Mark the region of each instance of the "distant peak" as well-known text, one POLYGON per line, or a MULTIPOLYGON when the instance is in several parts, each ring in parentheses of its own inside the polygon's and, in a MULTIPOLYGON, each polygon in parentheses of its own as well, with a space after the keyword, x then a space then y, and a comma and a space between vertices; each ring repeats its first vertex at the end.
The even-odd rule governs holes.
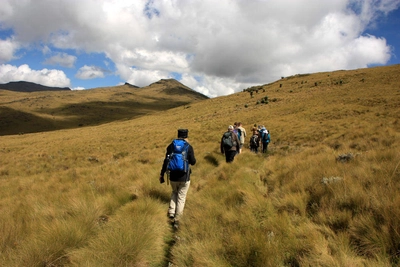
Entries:
POLYGON ((137 88, 141 88, 135 85, 133 85, 127 82, 126 81, 124 85, 126 85, 130 87, 137 88))
POLYGON ((150 86, 155 84, 168 85, 174 84, 177 85, 187 87, 178 81, 174 79, 170 78, 171 79, 161 79, 158 81, 151 84, 150 85, 150 86))
POLYGON ((170 78, 171 79, 162 79, 149 85, 148 88, 155 87, 163 88, 161 90, 167 94, 170 95, 181 95, 186 94, 197 95, 195 96, 201 99, 207 99, 208 97, 196 91, 189 87, 174 79, 170 78))

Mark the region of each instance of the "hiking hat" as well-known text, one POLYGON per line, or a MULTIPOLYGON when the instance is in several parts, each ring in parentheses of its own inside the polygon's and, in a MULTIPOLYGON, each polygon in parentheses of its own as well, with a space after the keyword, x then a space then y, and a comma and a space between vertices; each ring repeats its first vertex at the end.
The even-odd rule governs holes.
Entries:
POLYGON ((229 125, 228 128, 228 130, 232 131, 234 128, 232 125, 229 125))
POLYGON ((187 138, 188 136, 188 129, 178 129, 178 138, 187 138))

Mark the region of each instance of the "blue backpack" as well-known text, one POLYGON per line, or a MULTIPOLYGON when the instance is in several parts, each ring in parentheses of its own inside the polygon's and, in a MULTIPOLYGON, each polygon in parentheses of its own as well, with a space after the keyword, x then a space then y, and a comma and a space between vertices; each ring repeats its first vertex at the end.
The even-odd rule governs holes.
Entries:
POLYGON ((240 141, 242 133, 240 128, 237 128, 237 132, 238 140, 240 141))
POLYGON ((187 161, 187 156, 189 145, 185 140, 179 139, 175 139, 172 144, 173 144, 173 151, 169 156, 168 170, 171 171, 181 171, 187 173, 189 168, 188 159, 187 161))
POLYGON ((264 128, 260 130, 261 136, 261 141, 264 143, 269 143, 269 142, 271 139, 271 135, 269 134, 269 130, 267 134, 267 129, 264 129, 264 128))
POLYGON ((268 134, 266 130, 265 129, 262 133, 262 138, 261 138, 263 143, 269 143, 270 141, 270 134, 268 130, 268 134))

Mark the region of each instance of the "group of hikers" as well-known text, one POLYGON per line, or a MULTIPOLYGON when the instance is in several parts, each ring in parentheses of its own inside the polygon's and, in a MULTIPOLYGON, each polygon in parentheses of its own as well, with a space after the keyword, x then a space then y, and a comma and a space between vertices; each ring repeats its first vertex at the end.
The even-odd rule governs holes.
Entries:
MULTIPOLYGON (((243 146, 245 142, 245 138, 247 135, 246 131, 243 127, 241 122, 235 122, 234 125, 228 125, 228 131, 223 134, 220 145, 221 153, 225 154, 226 162, 229 163, 233 161, 235 156, 241 153, 243 146)), ((252 152, 258 153, 260 147, 262 152, 266 154, 270 140, 270 134, 268 130, 262 125, 257 126, 255 123, 252 130, 252 135, 250 138, 249 147, 252 152)))
MULTIPOLYGON (((167 180, 171 185, 172 190, 170 202, 168 210, 168 216, 176 230, 179 226, 179 220, 183 213, 186 200, 186 196, 190 186, 191 165, 196 165, 196 160, 193 148, 187 140, 188 136, 188 129, 178 129, 178 136, 168 145, 159 178, 160 184, 165 182, 164 176, 167 172, 167 180)), ((241 154, 244 143, 245 143, 246 131, 243 127, 241 121, 228 126, 228 131, 224 133, 221 139, 221 153, 225 154, 226 162, 231 163, 237 154, 241 154)), ((257 153, 260 147, 262 152, 266 154, 270 139, 270 135, 267 129, 263 126, 254 125, 250 139, 250 150, 257 153)))

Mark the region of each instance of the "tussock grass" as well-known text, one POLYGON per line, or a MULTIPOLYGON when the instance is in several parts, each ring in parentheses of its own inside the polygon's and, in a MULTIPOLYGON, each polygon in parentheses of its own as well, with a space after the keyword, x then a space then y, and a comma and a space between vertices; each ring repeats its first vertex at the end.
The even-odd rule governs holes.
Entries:
POLYGON ((101 226, 101 232, 84 247, 71 252, 70 255, 72 265, 77 266, 149 266, 160 265, 164 257, 163 251, 164 247, 164 241, 168 226, 164 216, 162 216, 164 210, 155 202, 150 199, 146 199, 137 201, 119 210, 113 219, 101 226))
MULTIPOLYGON (((284 78, 275 83, 261 86, 257 93, 242 92, 173 108, 166 111, 89 127, 0 137, 0 212, 0 266, 169 266, 304 266, 395 266, 399 265, 400 229, 400 188, 399 65, 381 68, 300 75, 284 78), (159 185, 158 178, 167 145, 175 138, 177 128, 189 128, 189 140, 195 151, 197 163, 193 168, 192 180, 179 230, 174 232, 166 216, 171 190, 167 184, 159 185), (227 126, 241 120, 249 135, 253 124, 264 124, 271 132, 272 141, 267 154, 252 154, 246 146, 230 165, 219 151, 220 139, 227 126), (257 99, 270 98, 269 104, 256 104, 257 99)), ((108 94, 103 90, 94 92, 92 102, 104 103, 97 97, 108 94)))

